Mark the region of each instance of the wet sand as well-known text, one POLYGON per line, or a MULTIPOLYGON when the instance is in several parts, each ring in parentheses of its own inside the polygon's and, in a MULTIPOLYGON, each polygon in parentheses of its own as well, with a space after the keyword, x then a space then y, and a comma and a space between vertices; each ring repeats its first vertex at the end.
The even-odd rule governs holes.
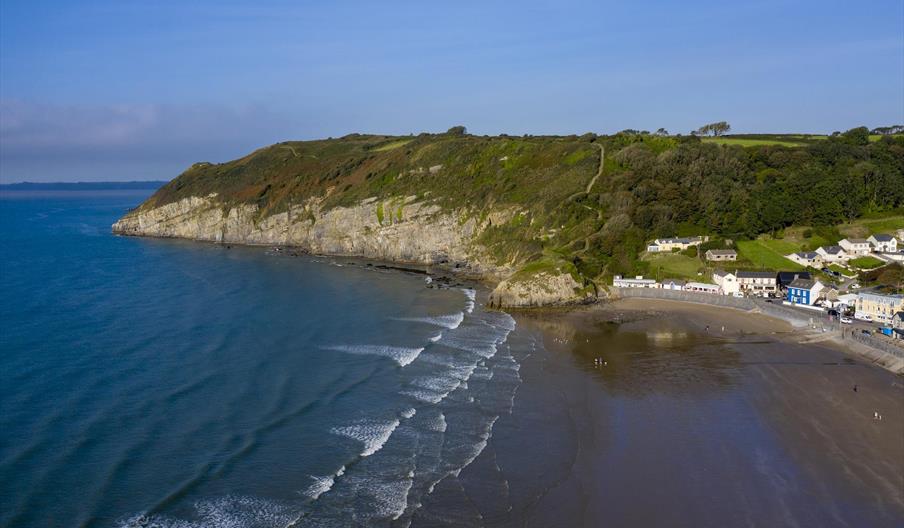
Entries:
POLYGON ((437 494, 414 525, 438 525, 430 520, 458 518, 465 526, 904 526, 904 379, 862 361, 829 343, 800 343, 800 335, 786 323, 760 315, 694 304, 633 299, 575 312, 519 315, 513 345, 526 351, 512 414, 499 417, 485 451, 456 478, 439 484, 437 494))

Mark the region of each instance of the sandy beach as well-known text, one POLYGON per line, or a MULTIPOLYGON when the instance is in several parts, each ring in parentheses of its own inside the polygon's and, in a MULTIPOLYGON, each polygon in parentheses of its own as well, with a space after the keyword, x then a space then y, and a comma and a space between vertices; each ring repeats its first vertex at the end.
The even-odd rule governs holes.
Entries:
POLYGON ((637 299, 565 313, 521 314, 513 346, 533 348, 520 369, 524 382, 515 397, 512 414, 500 417, 483 453, 445 492, 450 504, 469 503, 459 518, 481 526, 901 526, 904 521, 904 385, 901 378, 850 355, 831 343, 801 343, 800 332, 784 322, 755 314, 695 304, 637 299))

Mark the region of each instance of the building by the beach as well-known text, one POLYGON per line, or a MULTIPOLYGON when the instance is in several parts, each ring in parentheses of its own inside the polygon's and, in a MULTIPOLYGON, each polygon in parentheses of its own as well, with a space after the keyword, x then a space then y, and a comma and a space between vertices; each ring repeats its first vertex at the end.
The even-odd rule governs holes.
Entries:
POLYGON ((720 288, 718 285, 706 283, 696 282, 688 282, 685 286, 685 291, 705 293, 716 294, 720 294, 720 288))
POLYGON ((786 300, 793 304, 798 304, 810 306, 814 305, 819 297, 820 292, 824 289, 824 285, 819 280, 805 279, 798 278, 789 284, 786 296, 786 300))
POLYGON ((758 296, 766 296, 774 294, 777 290, 777 278, 775 272, 757 271, 737 271, 736 274, 738 285, 740 290, 758 296))
POLYGON ((653 279, 646 279, 642 276, 637 276, 634 278, 624 278, 620 275, 615 275, 613 279, 613 286, 623 288, 655 288, 659 287, 658 283, 653 279))
POLYGON ((885 323, 891 323, 896 313, 904 311, 904 295, 897 295, 883 294, 871 292, 859 292, 855 304, 855 318, 885 323))
POLYGON ((661 289, 681 291, 685 288, 687 282, 680 280, 670 279, 662 281, 661 285, 661 289))
POLYGON ((740 292, 740 286, 736 275, 721 269, 717 269, 712 276, 713 281, 719 288, 721 292, 726 295, 731 295, 740 292))

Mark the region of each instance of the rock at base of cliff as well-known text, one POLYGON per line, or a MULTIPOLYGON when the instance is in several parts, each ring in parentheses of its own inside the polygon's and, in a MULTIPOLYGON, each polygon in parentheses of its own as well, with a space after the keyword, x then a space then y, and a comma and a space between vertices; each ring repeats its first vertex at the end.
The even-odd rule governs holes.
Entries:
POLYGON ((527 278, 505 280, 499 283, 490 296, 489 303, 491 307, 508 308, 514 308, 563 305, 585 302, 588 297, 582 286, 569 273, 555 274, 542 272, 527 278))

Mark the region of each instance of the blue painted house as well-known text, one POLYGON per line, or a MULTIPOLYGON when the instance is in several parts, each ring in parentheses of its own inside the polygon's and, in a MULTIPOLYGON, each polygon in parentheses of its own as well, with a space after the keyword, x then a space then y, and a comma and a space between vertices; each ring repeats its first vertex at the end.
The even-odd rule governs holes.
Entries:
POLYGON ((816 280, 797 278, 788 285, 786 300, 794 304, 799 304, 811 306, 815 303, 819 296, 819 294, 824 287, 822 283, 816 280))

